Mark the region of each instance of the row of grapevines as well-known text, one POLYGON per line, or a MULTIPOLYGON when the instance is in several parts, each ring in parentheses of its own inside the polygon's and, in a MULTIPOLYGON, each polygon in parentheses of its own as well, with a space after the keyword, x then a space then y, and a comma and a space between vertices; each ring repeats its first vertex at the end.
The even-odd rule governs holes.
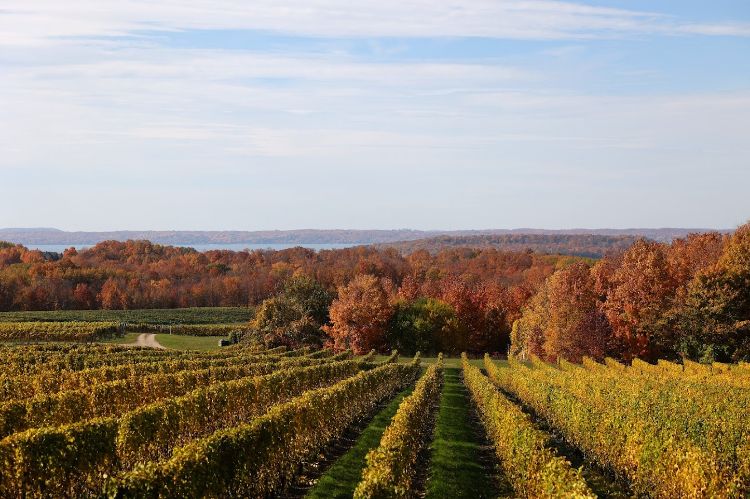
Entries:
MULTIPOLYGON (((636 362, 634 367, 627 367, 609 359, 606 367, 587 363, 588 370, 582 370, 573 376, 562 376, 548 365, 540 363, 540 368, 567 392, 615 417, 617 413, 627 414, 627 421, 638 422, 639 426, 632 434, 623 433, 623 437, 633 441, 631 454, 644 455, 637 464, 639 469, 631 475, 637 486, 646 490, 654 483, 665 489, 664 496, 671 495, 685 487, 700 489, 700 480, 711 484, 711 488, 729 493, 738 489, 748 489, 750 465, 750 434, 745 423, 747 405, 750 401, 750 391, 721 384, 707 384, 684 379, 672 369, 636 362), (680 476, 675 476, 665 463, 673 463, 671 467, 694 479, 681 482, 680 476), (701 470, 705 478, 696 481, 695 468, 701 470), (671 476, 674 483, 660 475, 671 476), (647 438, 648 442, 642 445, 641 440, 647 438)), ((612 447, 613 457, 617 458, 617 449, 612 447)))
MULTIPOLYGON (((538 498, 596 498, 577 469, 572 468, 569 462, 549 448, 549 438, 547 434, 535 428, 529 416, 522 411, 516 404, 506 398, 478 368, 470 364, 465 354, 462 357, 464 380, 472 399, 478 408, 481 419, 498 457, 504 472, 516 493, 521 497, 538 498)), ((488 371, 493 370, 494 365, 487 355, 485 361, 488 371)))
POLYGON ((327 358, 329 360, 334 360, 334 361, 350 359, 353 357, 353 352, 350 350, 346 350, 327 358))
MULTIPOLYGON (((269 354, 269 355, 282 353, 287 351, 289 349, 285 346, 280 346, 278 347, 273 348, 265 350, 264 349, 264 353, 269 354)), ((242 349, 242 346, 238 347, 242 349)), ((253 348, 252 346, 249 348, 253 348)))
MULTIPOLYGON (((90 351, 127 350, 132 350, 136 348, 147 350, 153 349, 148 347, 139 347, 133 344, 100 342, 88 343, 47 341, 43 342, 19 343, 10 343, 0 345, 0 350, 7 351, 22 352, 59 353, 71 352, 78 351, 83 352, 90 351)), ((233 349, 255 350, 273 353, 280 353, 288 350, 287 346, 282 346, 270 349, 266 348, 262 345, 254 343, 238 343, 222 349, 221 351, 225 351, 233 349)), ((216 352, 183 351, 183 353, 200 353, 207 354, 216 352)), ((180 353, 177 350, 173 353, 180 353)))
POLYGON ((312 358, 322 358, 329 357, 333 355, 334 355, 333 351, 328 349, 320 349, 322 350, 317 350, 308 354, 307 357, 312 358))
MULTIPOLYGON (((634 372, 640 374, 654 374, 658 375, 671 374, 675 376, 680 376, 684 378, 697 377, 706 379, 715 377, 718 379, 723 375, 744 378, 750 375, 750 364, 742 362, 738 364, 730 364, 715 362, 708 364, 703 364, 691 361, 687 359, 683 359, 681 364, 674 363, 666 360, 660 359, 655 366, 636 358, 629 367, 611 358, 607 358, 604 363, 609 367, 624 371, 634 372)), ((597 363, 589 359, 586 365, 591 366, 597 363)))
POLYGON ((200 386, 256 374, 258 369, 255 364, 247 364, 172 373, 163 373, 98 384, 85 389, 65 391, 50 395, 38 396, 30 399, 6 402, 0 405, 0 438, 30 428, 67 424, 90 418, 102 417, 124 412, 160 399, 184 394, 200 386))
POLYGON ((375 357, 376 353, 374 349, 369 352, 360 358, 361 361, 366 362, 371 362, 374 357, 375 357))
POLYGON ((226 366, 246 362, 270 362, 283 360, 280 356, 257 353, 251 350, 235 350, 219 355, 206 356, 201 353, 178 352, 174 355, 156 349, 138 350, 121 350, 107 351, 95 349, 77 355, 57 358, 35 358, 30 361, 28 358, 18 362, 28 362, 22 367, 12 367, 0 368, 0 398, 24 398, 29 392, 48 393, 59 391, 67 386, 71 389, 82 383, 91 382, 93 383, 124 378, 135 371, 142 370, 146 373, 167 372, 179 370, 226 366))
MULTIPOLYGON (((243 355, 255 351, 244 349, 235 349, 230 351, 206 352, 163 350, 150 348, 146 349, 133 348, 129 350, 120 350, 113 352, 100 352, 96 349, 65 354, 40 354, 14 357, 5 359, 5 364, 0 367, 0 372, 11 372, 32 374, 41 370, 81 370, 90 368, 147 362, 161 361, 165 359, 223 359, 233 355, 243 355)), ((278 351, 264 351, 256 355, 270 356, 280 356, 283 352, 278 351)))
POLYGON ((79 371, 92 368, 111 367, 144 363, 181 360, 212 360, 227 359, 234 356, 261 355, 239 350, 221 355, 203 355, 196 353, 176 352, 154 349, 135 349, 131 350, 103 351, 95 350, 59 355, 46 355, 42 354, 19 356, 5 359, 6 363, 0 366, 0 374, 11 375, 25 375, 30 376, 65 371, 79 371))
MULTIPOLYGON (((155 351, 153 348, 120 346, 119 345, 74 344, 49 343, 50 346, 64 346, 76 345, 76 348, 42 349, 39 344, 34 344, 11 346, 0 346, 0 371, 12 371, 25 372, 50 363, 58 363, 62 360, 70 360, 69 364, 75 359, 97 354, 120 355, 133 355, 155 351)), ((164 350, 158 350, 162 356, 169 353, 164 350)))
POLYGON ((266 354, 278 354, 288 351, 287 347, 283 346, 271 349, 265 349, 256 345, 236 344, 218 351, 202 352, 198 351, 156 350, 152 348, 125 344, 89 343, 75 343, 45 342, 39 343, 8 345, 0 346, 0 350, 12 357, 32 357, 40 355, 53 357, 57 355, 74 354, 89 354, 99 352, 116 352, 149 351, 164 355, 199 355, 212 356, 225 354, 234 350, 253 351, 266 354))
POLYGON ((0 322, 0 340, 5 341, 93 341, 118 332, 119 323, 99 323, 77 322, 52 323, 47 322, 0 322))
POLYGON ((684 358, 683 363, 684 373, 691 375, 710 375, 714 373, 711 365, 694 362, 684 358))
MULTIPOLYGON (((385 359, 380 363, 384 364, 394 363, 398 362, 399 355, 398 350, 392 350, 391 355, 385 359)), ((417 356, 421 355, 418 351, 417 356)))
MULTIPOLYGON (((337 358, 338 360, 351 358, 354 354, 351 350, 345 350, 336 354, 334 354, 332 350, 325 349, 319 350, 312 351, 305 356, 312 359, 337 358)), ((376 353, 375 350, 370 350, 369 352, 361 357, 360 360, 368 362, 374 357, 376 353)))
POLYGON ((241 330, 248 327, 242 324, 238 325, 232 324, 181 324, 165 325, 137 323, 127 323, 125 327, 125 331, 130 332, 147 332, 178 335, 203 336, 227 336, 234 331, 241 330))
POLYGON ((278 353, 269 354, 266 350, 260 352, 250 349, 235 349, 230 351, 210 352, 183 351, 135 348, 131 350, 119 350, 110 352, 95 350, 79 352, 65 355, 49 356, 39 356, 12 360, 13 366, 0 366, 0 372, 13 371, 30 375, 53 372, 66 371, 77 371, 94 368, 109 367, 168 361, 223 360, 238 357, 246 357, 255 356, 259 359, 278 359, 282 355, 278 353))
POLYGON ((13 435, 0 441, 0 468, 8 471, 0 477, 0 497, 53 495, 69 497, 92 494, 101 489, 103 478, 128 469, 136 462, 167 456, 176 445, 207 434, 216 429, 242 423, 265 412, 270 406, 307 390, 323 386, 359 372, 360 363, 352 360, 309 367, 280 369, 272 374, 219 383, 198 389, 184 396, 173 398, 135 410, 118 417, 90 420, 72 425, 35 429, 13 435))
POLYGON ((301 348, 276 354, 277 356, 282 357, 292 357, 305 356, 313 351, 310 347, 303 347, 301 348))
POLYGON ((159 324, 207 324, 232 323, 240 325, 245 324, 254 317, 253 309, 245 307, 194 307, 190 308, 170 309, 95 310, 72 310, 0 312, 0 322, 66 322, 73 321, 96 322, 117 322, 159 324))
POLYGON ((638 373, 645 374, 643 373, 652 374, 660 374, 670 372, 673 374, 677 373, 677 366, 673 364, 676 367, 673 369, 668 368, 663 362, 657 365, 651 364, 640 359, 636 358, 631 363, 630 369, 638 373))
POLYGON ((265 354, 276 354, 285 352, 289 349, 285 346, 282 346, 271 348, 270 349, 259 343, 252 342, 240 342, 228 346, 221 349, 222 352, 230 352, 234 350, 238 350, 255 351, 262 352, 265 354))
POLYGON ((435 412, 440 395, 443 379, 443 362, 441 353, 436 364, 430 366, 417 384, 413 393, 402 401, 396 414, 384 433, 378 447, 370 451, 366 458, 367 466, 354 493, 354 498, 406 497, 415 495, 414 483, 419 455, 429 439, 435 412))
POLYGON ((355 374, 363 368, 362 362, 349 360, 328 363, 302 368, 277 370, 266 376, 245 378, 211 385, 181 397, 169 399, 136 409, 121 421, 118 446, 123 452, 140 461, 154 460, 167 457, 174 446, 224 427, 232 426, 260 415, 272 405, 306 391, 355 374))
POLYGON ((39 353, 66 353, 76 351, 90 351, 95 349, 99 351, 107 351, 128 350, 133 348, 128 345, 101 343, 85 343, 63 342, 39 342, 41 343, 6 344, 0 345, 0 352, 4 355, 39 353))
POLYGON ((134 349, 111 352, 85 351, 79 351, 68 353, 40 353, 23 355, 19 354, 6 357, 0 365, 0 371, 4 372, 27 373, 33 373, 39 370, 78 370, 109 365, 118 365, 124 363, 152 359, 156 360, 168 358, 173 358, 188 355, 175 355, 170 351, 155 349, 146 349, 134 348, 134 349))
POLYGON ((411 382, 419 369, 418 365, 388 364, 359 374, 326 388, 310 391, 284 404, 273 407, 268 413, 234 429, 221 430, 206 438, 195 441, 174 451, 172 459, 151 463, 126 474, 110 486, 110 497, 267 497, 280 491, 296 476, 301 462, 315 456, 317 451, 339 435, 348 426, 371 411, 379 402, 411 382))
MULTIPOLYGON (((643 369, 640 361, 629 368, 610 360, 606 366, 587 360, 585 366, 589 372, 594 373, 625 389, 636 397, 636 404, 648 403, 652 407, 651 412, 657 413, 662 420, 662 428, 685 435, 697 445, 716 454, 718 461, 731 467, 738 464, 733 460, 744 454, 735 452, 738 447, 742 450, 750 437, 750 428, 744 423, 747 406, 750 402, 750 380, 734 367, 730 370, 716 370, 706 365, 712 371, 693 374, 699 368, 686 364, 691 373, 674 369, 679 364, 671 364, 667 367, 665 362, 658 363, 655 370, 648 368, 643 369), (648 391, 640 392, 644 385, 648 385, 648 391)), ((750 463, 739 463, 740 467, 745 466, 750 467, 750 463)))
MULTIPOLYGON (((376 354, 376 350, 371 350, 369 353, 361 357, 360 361, 364 362, 368 368, 373 368, 384 365, 398 362, 399 355, 397 350, 393 350, 391 355, 385 359, 381 361, 374 361, 376 354)), ((412 361, 414 363, 420 363, 420 354, 418 351, 417 353, 412 361)))
POLYGON ((683 364, 678 364, 663 360, 659 360, 655 366, 635 358, 630 367, 626 367, 624 371, 629 374, 650 376, 655 380, 669 380, 678 379, 685 383, 712 384, 716 385, 750 389, 750 375, 737 366, 728 367, 729 365, 715 363, 710 365, 705 365, 687 361, 683 364))
POLYGON ((736 483, 741 490, 750 490, 750 428, 747 424, 747 408, 750 404, 750 387, 743 382, 744 376, 736 375, 734 370, 719 371, 707 377, 679 374, 670 368, 653 372, 636 368, 621 368, 610 361, 609 366, 595 367, 588 363, 589 372, 584 372, 579 375, 586 378, 595 376, 602 388, 598 388, 599 400, 616 391, 621 395, 617 398, 621 407, 637 409, 648 407, 647 422, 666 439, 683 439, 707 455, 707 459, 718 467, 720 474, 731 477, 726 480, 736 483))
POLYGON ((722 464, 716 451, 728 441, 733 453, 748 454, 747 440, 742 446, 736 435, 714 433, 710 426, 719 423, 715 430, 738 428, 731 420, 738 410, 730 404, 719 407, 703 402, 703 390, 683 386, 678 381, 667 384, 652 381, 646 377, 627 376, 615 366, 609 375, 584 369, 568 372, 538 363, 531 369, 511 359, 511 368, 500 368, 486 358, 487 371, 491 379, 504 389, 513 393, 562 432, 566 439, 598 462, 630 480, 634 491, 658 497, 701 497, 706 496, 729 497, 738 494, 738 477, 731 461, 737 462, 738 455, 724 455, 728 460, 722 464), (699 445, 693 439, 705 442, 705 435, 713 435, 724 441, 713 443, 715 450, 699 445), (712 412, 727 420, 722 423, 709 416, 712 412))
MULTIPOLYGON (((253 363, 271 364, 295 358, 286 359, 282 357, 260 356, 254 353, 246 355, 229 355, 224 358, 195 359, 182 357, 174 359, 168 358, 156 362, 138 363, 128 363, 120 365, 85 369, 79 371, 37 370, 32 375, 24 374, 12 376, 0 373, 0 400, 21 400, 37 396, 53 394, 62 391, 83 389, 95 384, 127 379, 149 374, 168 373, 253 363)), ((301 364, 313 364, 327 359, 300 358, 294 359, 301 364)))

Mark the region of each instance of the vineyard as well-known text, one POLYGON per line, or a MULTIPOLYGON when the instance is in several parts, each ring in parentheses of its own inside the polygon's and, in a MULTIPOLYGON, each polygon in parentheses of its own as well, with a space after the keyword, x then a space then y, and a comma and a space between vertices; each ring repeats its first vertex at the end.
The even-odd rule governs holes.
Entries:
POLYGON ((88 342, 98 340, 118 333, 120 328, 118 323, 110 322, 0 322, 0 341, 65 341, 88 342))
POLYGON ((41 341, 62 341, 91 342, 119 336, 125 333, 151 333, 177 335, 183 336, 226 337, 236 331, 240 332, 247 328, 243 324, 179 324, 169 325, 142 323, 108 322, 27 322, 0 322, 0 341, 14 341, 18 342, 41 341))
POLYGON ((239 324, 248 322, 254 315, 253 309, 244 307, 194 307, 192 308, 167 309, 105 310, 67 310, 0 312, 0 323, 5 322, 122 322, 136 324, 159 325, 170 325, 181 324, 194 325, 217 324, 239 324))
POLYGON ((189 336, 226 337, 233 333, 247 328, 247 324, 254 314, 253 309, 236 307, 208 307, 204 308, 133 310, 97 310, 10 312, 0 312, 0 341, 13 342, 56 341, 93 342, 129 333, 152 333, 189 336))
POLYGON ((583 365, 477 359, 400 358, 397 352, 389 356, 355 356, 349 351, 267 349, 241 344, 210 352, 159 350, 117 345, 65 343, 0 346, 0 497, 418 497, 746 497, 750 489, 750 431, 746 420, 750 399, 750 365, 647 363, 636 360, 630 367, 608 359, 603 365, 585 358, 583 365))

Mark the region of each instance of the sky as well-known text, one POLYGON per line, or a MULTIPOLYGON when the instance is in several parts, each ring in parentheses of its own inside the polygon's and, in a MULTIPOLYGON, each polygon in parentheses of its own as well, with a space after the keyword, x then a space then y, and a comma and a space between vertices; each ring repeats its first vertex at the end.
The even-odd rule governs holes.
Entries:
POLYGON ((414 229, 695 227, 728 229, 750 220, 750 3, 746 0, 437 0, 65 0, 0 0, 0 227, 55 227, 68 230, 253 230, 309 228, 414 229))

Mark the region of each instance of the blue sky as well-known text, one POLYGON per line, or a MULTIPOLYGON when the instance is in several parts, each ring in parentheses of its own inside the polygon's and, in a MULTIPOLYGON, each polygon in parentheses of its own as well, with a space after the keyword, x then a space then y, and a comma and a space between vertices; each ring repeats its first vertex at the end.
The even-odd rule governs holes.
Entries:
POLYGON ((185 1, 107 0, 4 0, 0 16, 0 227, 51 226, 72 230, 169 229, 418 228, 731 227, 750 219, 750 5, 747 1, 659 0, 646 1, 404 0, 185 1))

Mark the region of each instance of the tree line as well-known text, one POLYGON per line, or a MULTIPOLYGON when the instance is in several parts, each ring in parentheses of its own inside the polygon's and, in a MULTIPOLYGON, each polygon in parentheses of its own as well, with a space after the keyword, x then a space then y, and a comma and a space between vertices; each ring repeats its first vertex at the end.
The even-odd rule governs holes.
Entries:
POLYGON ((565 359, 579 362, 584 355, 600 360, 607 355, 627 361, 637 358, 648 360, 684 358, 707 361, 736 361, 750 359, 750 224, 746 224, 729 236, 715 233, 693 234, 668 244, 639 240, 622 253, 608 256, 591 265, 576 263, 558 271, 549 277, 525 306, 521 318, 512 325, 512 352, 519 355, 534 355, 548 360, 565 359))
POLYGON ((448 248, 433 252, 419 250, 405 256, 392 248, 360 247, 316 252, 308 249, 198 252, 192 249, 157 245, 146 241, 104 242, 84 251, 69 250, 53 256, 7 243, 0 245, 0 310, 175 308, 197 306, 258 306, 257 313, 249 328, 268 345, 318 344, 364 352, 397 348, 403 352, 495 352, 579 361, 584 357, 630 359, 684 358, 722 361, 747 359, 750 352, 750 223, 730 235, 715 233, 693 234, 666 244, 643 239, 598 259, 486 248, 448 248))
POLYGON ((624 251, 639 238, 632 235, 576 234, 524 234, 517 234, 447 235, 437 236, 432 238, 420 239, 381 244, 378 246, 395 248, 404 253, 411 253, 418 250, 425 250, 435 253, 450 247, 493 248, 504 251, 524 251, 528 249, 541 253, 571 255, 599 258, 616 251, 624 251))

